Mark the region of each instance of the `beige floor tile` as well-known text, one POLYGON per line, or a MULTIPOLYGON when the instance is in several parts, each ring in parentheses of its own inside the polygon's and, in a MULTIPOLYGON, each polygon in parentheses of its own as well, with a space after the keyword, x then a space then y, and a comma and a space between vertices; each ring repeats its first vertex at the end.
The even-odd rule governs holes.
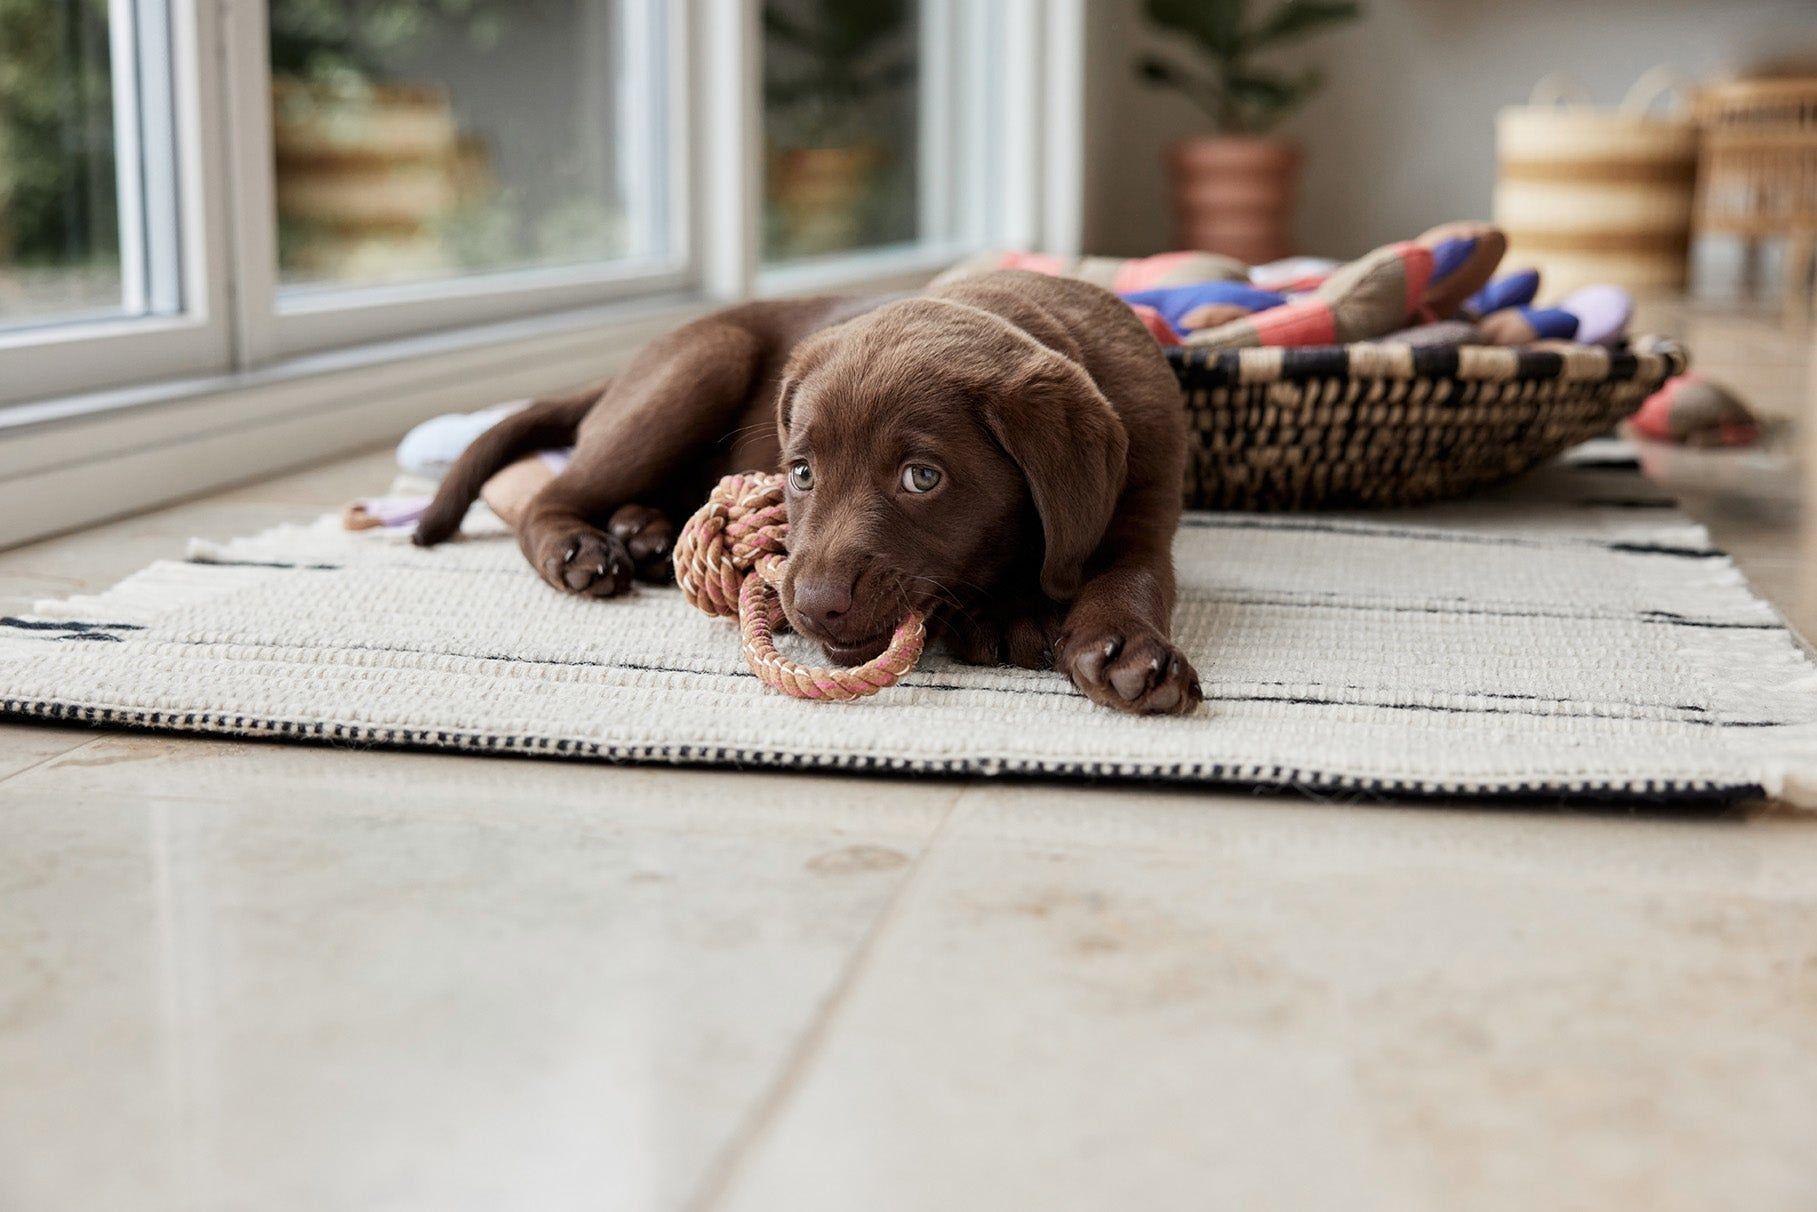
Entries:
POLYGON ((46 599, 60 598, 87 591, 87 578, 70 575, 35 574, 9 571, 0 565, 0 615, 17 615, 30 613, 37 602, 46 599))
POLYGON ((5 722, 0 724, 0 782, 63 753, 96 740, 100 734, 92 731, 60 726, 5 722))
MULTIPOLYGON (((651 765, 615 765, 593 761, 467 755, 349 746, 323 746, 182 735, 44 728, 47 733, 97 741, 88 752, 46 764, 32 779, 74 794, 239 803, 251 796, 279 795, 288 800, 390 806, 402 803, 435 811, 497 811, 508 815, 518 804, 579 804, 624 801, 638 808, 668 802, 673 821, 689 828, 704 812, 717 827, 731 821, 800 823, 809 830, 838 829, 847 819, 855 827, 906 822, 919 830, 931 813, 937 817, 967 783, 953 779, 858 779, 828 774, 651 765), (764 806, 763 813, 747 813, 737 802, 747 797, 764 806)), ((635 818, 642 827, 659 827, 666 818, 649 812, 635 818)))
POLYGON ((382 491, 396 473, 389 449, 358 456, 67 535, 0 552, 0 601, 21 602, 30 597, 58 596, 100 590, 156 560, 181 558, 190 538, 228 539, 285 523, 311 520, 324 512, 337 510, 356 497, 382 491))
POLYGON ((53 596, 99 591, 159 559, 182 559, 190 537, 225 539, 315 517, 321 509, 292 505, 223 503, 211 498, 0 553, 0 592, 8 591, 8 582, 14 578, 54 583, 53 596))
POLYGON ((722 1206, 730 1209, 1275 1208, 1807 1208, 1817 1183, 1809 1147, 1817 1110, 1817 824, 1783 818, 1672 821, 1476 810, 1339 807, 1234 797, 1009 788, 968 791, 772 1120, 733 1169, 722 1206))
POLYGON ((957 785, 836 781, 138 738, 104 741, 0 783, 0 1205, 9 1209, 679 1207, 760 1105, 957 791, 957 785))
POLYGON ((338 509, 355 498, 381 492, 398 474, 393 447, 387 446, 323 465, 231 490, 212 499, 231 504, 254 504, 300 506, 320 511, 338 509))

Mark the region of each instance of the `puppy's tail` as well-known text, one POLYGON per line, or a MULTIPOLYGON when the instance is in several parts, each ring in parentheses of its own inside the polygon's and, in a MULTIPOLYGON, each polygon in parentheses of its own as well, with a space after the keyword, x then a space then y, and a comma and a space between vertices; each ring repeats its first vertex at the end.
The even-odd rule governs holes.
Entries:
POLYGON ((481 435, 457 459, 444 478, 432 502, 419 521, 412 540, 417 546, 432 547, 453 535, 486 481, 503 467, 535 451, 573 444, 578 424, 606 389, 604 384, 573 395, 540 400, 502 419, 481 435))

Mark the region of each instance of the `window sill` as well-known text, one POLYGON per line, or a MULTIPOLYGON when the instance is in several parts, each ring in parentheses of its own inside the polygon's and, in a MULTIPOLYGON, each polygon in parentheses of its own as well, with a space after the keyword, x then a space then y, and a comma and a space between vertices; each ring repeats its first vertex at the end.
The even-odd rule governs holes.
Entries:
POLYGON ((933 276, 975 251, 968 247, 920 244, 907 244, 867 250, 857 254, 838 254, 762 267, 756 277, 758 297, 819 294, 861 290, 876 292, 919 289, 933 276))
POLYGON ((158 383, 0 408, 0 549, 391 440, 411 425, 439 413, 468 410, 605 377, 616 370, 647 340, 711 308, 699 297, 673 296, 416 337, 295 359, 240 373, 158 383))

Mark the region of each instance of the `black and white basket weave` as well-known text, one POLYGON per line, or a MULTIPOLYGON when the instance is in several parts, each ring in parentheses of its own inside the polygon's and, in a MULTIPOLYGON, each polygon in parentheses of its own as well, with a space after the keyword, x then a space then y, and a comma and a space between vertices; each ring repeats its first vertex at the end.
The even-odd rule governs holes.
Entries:
POLYGON ((1414 348, 1396 343, 1218 352, 1179 346, 1166 350, 1184 392, 1190 424, 1185 500, 1190 508, 1272 510, 1413 505, 1451 498, 1508 479, 1580 442, 1605 433, 1688 363, 1684 349, 1669 340, 1645 337, 1620 352, 1593 346, 1414 348))

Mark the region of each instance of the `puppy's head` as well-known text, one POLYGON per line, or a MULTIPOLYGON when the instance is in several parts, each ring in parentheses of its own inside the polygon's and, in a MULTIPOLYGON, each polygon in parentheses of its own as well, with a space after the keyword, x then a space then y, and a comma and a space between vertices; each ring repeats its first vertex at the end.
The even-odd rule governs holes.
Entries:
POLYGON ((842 665, 863 661, 883 650, 897 621, 911 608, 933 616, 966 609, 1026 570, 1048 597, 1064 602, 1076 593, 1085 561, 1098 546, 1122 488, 1128 439, 1112 407, 1081 368, 991 313, 928 300, 906 300, 819 333, 798 347, 784 375, 777 414, 790 519, 789 558, 781 598, 790 623, 842 665))

